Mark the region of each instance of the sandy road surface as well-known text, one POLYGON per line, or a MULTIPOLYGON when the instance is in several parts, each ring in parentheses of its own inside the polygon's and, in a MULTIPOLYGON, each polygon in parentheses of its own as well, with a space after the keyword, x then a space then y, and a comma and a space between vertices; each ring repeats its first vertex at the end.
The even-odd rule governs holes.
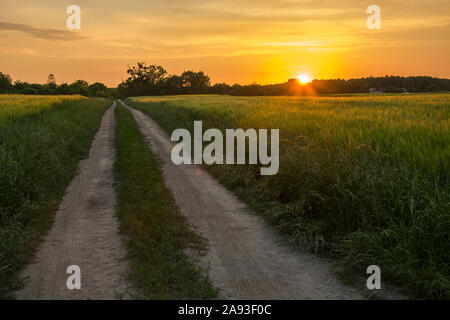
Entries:
POLYGON ((155 154, 160 157, 167 186, 171 189, 182 212, 196 229, 208 240, 209 248, 203 262, 210 265, 209 273, 214 285, 221 289, 221 298, 232 299, 354 299, 363 298, 356 289, 342 285, 330 271, 330 264, 326 261, 308 253, 294 252, 280 245, 276 235, 272 230, 260 217, 244 212, 245 205, 217 182, 206 172, 197 165, 173 165, 170 156, 173 145, 168 134, 155 122, 138 110, 130 108, 147 142, 155 154))
POLYGON ((122 275, 126 270, 126 264, 122 260, 125 253, 118 231, 119 224, 115 214, 114 208, 116 201, 113 186, 113 165, 115 157, 114 144, 114 105, 104 113, 100 128, 95 137, 91 147, 88 159, 82 160, 79 165, 79 173, 72 181, 56 214, 54 224, 36 254, 35 262, 26 267, 21 276, 29 277, 29 282, 24 289, 17 292, 17 298, 22 299, 113 299, 117 297, 116 293, 123 293, 126 289, 126 284, 122 279, 122 275), (68 290, 66 283, 69 276, 66 272, 69 265, 78 265, 81 270, 81 290, 68 290))

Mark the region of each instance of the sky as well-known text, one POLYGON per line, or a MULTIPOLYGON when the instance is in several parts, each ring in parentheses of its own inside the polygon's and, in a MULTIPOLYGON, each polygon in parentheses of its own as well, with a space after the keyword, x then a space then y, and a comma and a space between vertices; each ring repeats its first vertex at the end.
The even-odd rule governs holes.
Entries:
POLYGON ((90 83, 98 81, 114 87, 127 78, 126 68, 140 61, 161 65, 171 74, 179 74, 186 70, 203 71, 210 76, 212 84, 220 82, 247 84, 255 82, 261 84, 280 83, 304 73, 315 79, 345 78, 392 75, 425 75, 450 78, 450 0, 369 0, 221 0, 43 0, 0 0, 0 72, 10 74, 14 80, 44 83, 49 73, 53 73, 58 83, 84 79, 90 83), (69 16, 65 11, 69 5, 78 5, 81 10, 81 29, 69 30, 65 24, 69 16), (365 12, 369 5, 377 5, 381 11, 381 29, 369 30, 365 22, 370 15, 365 12))

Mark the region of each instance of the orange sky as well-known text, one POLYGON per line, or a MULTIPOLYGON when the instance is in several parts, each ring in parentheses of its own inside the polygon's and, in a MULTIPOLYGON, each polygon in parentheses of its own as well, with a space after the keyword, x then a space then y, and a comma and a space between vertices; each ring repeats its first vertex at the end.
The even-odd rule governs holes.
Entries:
POLYGON ((54 73, 58 83, 82 79, 92 82, 99 81, 113 87, 126 77, 126 66, 140 61, 163 65, 170 74, 178 74, 188 69, 201 70, 209 75, 213 83, 220 82, 248 84, 252 82, 265 83, 283 82, 304 72, 315 78, 343 78, 387 75, 427 75, 450 78, 450 0, 391 0, 387 1, 335 0, 316 1, 310 0, 140 0, 136 1, 110 0, 0 0, 0 72, 8 73, 15 79, 31 82, 45 82, 49 73, 54 73), (66 9, 71 3, 81 7, 81 30, 71 31, 66 28, 66 9), (381 8, 381 30, 368 30, 366 26, 366 8, 374 3, 381 8))

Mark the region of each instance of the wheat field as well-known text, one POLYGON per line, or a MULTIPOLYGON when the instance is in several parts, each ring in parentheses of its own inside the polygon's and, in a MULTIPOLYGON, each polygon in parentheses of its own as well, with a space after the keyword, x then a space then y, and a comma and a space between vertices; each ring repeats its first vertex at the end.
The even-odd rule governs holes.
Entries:
POLYGON ((259 177, 258 165, 219 165, 205 166, 208 170, 283 233, 292 245, 303 247, 339 258, 345 274, 363 273, 369 264, 379 264, 385 278, 419 297, 450 298, 450 183, 450 94, 368 95, 309 97, 241 97, 202 95, 128 98, 127 103, 152 117, 169 133, 178 128, 193 129, 193 120, 203 120, 204 131, 208 128, 276 128, 280 130, 280 169, 276 176, 259 177))

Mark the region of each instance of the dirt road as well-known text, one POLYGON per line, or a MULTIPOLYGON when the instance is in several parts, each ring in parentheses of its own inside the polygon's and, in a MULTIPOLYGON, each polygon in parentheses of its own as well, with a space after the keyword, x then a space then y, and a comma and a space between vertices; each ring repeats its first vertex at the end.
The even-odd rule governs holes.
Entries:
POLYGON ((294 252, 280 245, 276 235, 271 228, 258 216, 246 213, 245 205, 217 182, 206 172, 197 165, 173 165, 170 155, 173 145, 168 134, 155 122, 141 112, 130 108, 144 137, 154 153, 160 157, 167 186, 171 189, 182 212, 196 229, 208 240, 209 249, 202 263, 210 265, 209 274, 215 286, 221 289, 221 298, 230 299, 357 299, 362 297, 358 290, 342 285, 330 271, 330 263, 309 253, 294 252))
POLYGON ((116 202, 113 184, 113 165, 115 157, 114 142, 114 104, 105 113, 102 119, 100 128, 96 135, 91 147, 88 159, 82 160, 79 166, 79 172, 68 187, 67 192, 56 214, 54 224, 37 252, 35 263, 28 265, 21 275, 30 279, 26 287, 17 293, 17 298, 22 299, 113 299, 126 290, 126 284, 121 278, 126 269, 126 264, 122 260, 125 253, 118 231, 119 224, 115 214, 114 206, 116 202), (66 283, 69 276, 66 272, 69 265, 76 265, 80 267, 81 273, 81 289, 68 290, 66 283))

